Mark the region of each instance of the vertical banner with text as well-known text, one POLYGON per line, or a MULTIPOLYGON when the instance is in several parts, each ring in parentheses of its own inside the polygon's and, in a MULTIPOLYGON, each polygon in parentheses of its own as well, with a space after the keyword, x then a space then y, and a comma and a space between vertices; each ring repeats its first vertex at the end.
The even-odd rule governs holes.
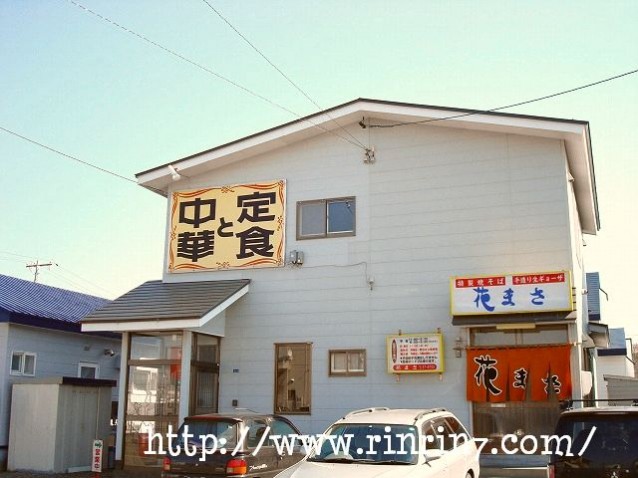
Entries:
POLYGON ((279 267, 284 265, 285 229, 285 180, 227 186, 174 192, 172 198, 168 247, 168 272, 183 272, 262 267, 279 267))

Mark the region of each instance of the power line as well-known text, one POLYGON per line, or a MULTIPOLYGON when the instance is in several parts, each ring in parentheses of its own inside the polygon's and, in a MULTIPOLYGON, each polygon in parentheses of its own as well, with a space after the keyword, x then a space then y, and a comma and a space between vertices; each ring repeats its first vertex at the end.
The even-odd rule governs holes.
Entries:
MULTIPOLYGON (((243 34, 217 9, 207 0, 201 0, 222 20, 246 43, 287 81, 291 85, 315 106, 320 110, 325 109, 320 105, 305 91, 297 84, 276 65, 253 43, 243 34)), ((342 130, 364 149, 366 149, 365 145, 364 145, 335 119, 327 113, 325 114, 342 130)))
POLYGON ((0 261, 14 262, 23 264, 24 262, 24 261, 16 259, 0 257, 0 261))
POLYGON ((106 169, 95 165, 89 162, 85 161, 44 144, 1 126, 0 125, 0 130, 33 144, 79 163, 91 168, 93 168, 102 172, 127 181, 137 184, 137 182, 131 179, 106 169))
POLYGON ((27 259, 31 260, 35 260, 36 259, 34 256, 30 256, 14 253, 7 251, 0 251, 0 254, 4 254, 27 259))
POLYGON ((345 141, 359 148, 366 149, 366 148, 339 134, 311 121, 307 118, 302 117, 301 115, 238 83, 183 55, 171 49, 166 47, 155 41, 122 25, 107 17, 90 9, 74 0, 65 0, 68 2, 115 27, 126 32, 147 43, 158 48, 174 57, 195 67, 239 89, 252 96, 270 104, 275 107, 295 116, 300 119, 309 123, 316 127, 345 141))
POLYGON ((477 110, 465 113, 438 118, 408 122, 403 122, 388 124, 371 124, 364 126, 371 128, 389 128, 401 126, 429 123, 454 119, 480 114, 494 112, 545 100, 595 86, 631 75, 638 73, 638 68, 624 73, 583 85, 540 97, 490 109, 486 110, 477 110))
POLYGON ((47 272, 54 277, 70 285, 80 292, 90 295, 96 295, 95 293, 86 287, 81 284, 59 274, 51 270, 47 272))
MULTIPOLYGON (((137 181, 131 179, 109 170, 95 165, 89 162, 68 154, 42 143, 15 132, 4 127, 0 126, 0 130, 4 131, 9 134, 54 153, 77 162, 86 166, 115 177, 137 185, 137 181)), ((159 189, 149 186, 145 186, 145 187, 163 195, 165 193, 159 189)))
POLYGON ((62 271, 65 273, 69 274, 86 283, 96 289, 98 289, 111 295, 115 295, 112 291, 101 286, 93 282, 88 280, 66 268, 61 266, 58 263, 58 269, 62 271))

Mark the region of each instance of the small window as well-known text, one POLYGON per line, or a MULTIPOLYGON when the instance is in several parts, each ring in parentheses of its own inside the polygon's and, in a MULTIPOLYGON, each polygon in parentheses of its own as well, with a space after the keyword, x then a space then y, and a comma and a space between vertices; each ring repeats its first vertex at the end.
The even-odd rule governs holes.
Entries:
POLYGON ((307 239, 355 235, 355 207, 356 203, 354 197, 327 199, 297 202, 297 239, 307 239))
POLYGON ((80 362, 78 366, 78 377, 83 378, 95 379, 99 378, 99 365, 91 363, 80 362))
POLYGON ((333 350, 329 351, 330 367, 330 376, 366 376, 366 351, 363 349, 357 349, 355 350, 333 350))
POLYGON ((13 352, 11 362, 11 375, 35 376, 36 358, 36 354, 25 352, 13 352))

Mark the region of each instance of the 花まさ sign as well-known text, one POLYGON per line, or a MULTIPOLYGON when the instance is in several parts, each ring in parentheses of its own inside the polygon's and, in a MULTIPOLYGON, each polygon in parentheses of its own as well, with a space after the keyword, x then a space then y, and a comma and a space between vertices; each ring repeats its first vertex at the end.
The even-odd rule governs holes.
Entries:
POLYGON ((419 334, 394 335, 386 337, 387 367, 388 373, 441 373, 444 371, 443 356, 443 345, 442 334, 436 333, 423 333, 419 334))
POLYGON ((566 271, 518 274, 464 277, 453 277, 450 284, 451 292, 451 312, 453 316, 468 315, 512 314, 525 313, 563 311, 573 311, 571 280, 570 273, 566 271))
POLYGON ((285 218, 285 180, 269 182, 227 186, 174 192, 172 196, 168 250, 168 272, 176 272, 263 267, 278 267, 284 265, 285 218))

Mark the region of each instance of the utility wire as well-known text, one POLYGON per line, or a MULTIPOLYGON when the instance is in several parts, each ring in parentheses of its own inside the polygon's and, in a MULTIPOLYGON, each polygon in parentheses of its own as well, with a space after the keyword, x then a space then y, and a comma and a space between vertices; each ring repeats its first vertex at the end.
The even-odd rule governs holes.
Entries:
POLYGON ((157 42, 118 23, 90 9, 74 0, 68 0, 66 1, 117 28, 122 30, 151 45, 156 47, 169 54, 225 82, 275 107, 295 116, 300 119, 309 123, 327 133, 332 134, 357 147, 365 150, 366 148, 322 126, 279 104, 260 94, 255 92, 195 61, 190 59, 175 51, 162 45, 157 42))
MULTIPOLYGON (((325 109, 320 105, 305 91, 297 84, 276 65, 253 43, 243 34, 217 9, 207 0, 201 0, 223 21, 246 43, 287 81, 291 85, 316 107, 320 110, 325 109)), ((361 147, 366 149, 365 145, 362 143, 346 129, 334 118, 327 113, 325 113, 334 123, 361 147)))
POLYGON ((595 86, 631 75, 638 73, 638 68, 627 72, 590 83, 555 93, 536 98, 515 103, 486 110, 477 110, 465 113, 449 116, 418 121, 408 122, 403 122, 388 124, 370 124, 365 126, 372 128, 389 128, 409 125, 422 124, 460 118, 480 114, 494 112, 528 104, 545 100, 595 86))
POLYGON ((70 159, 86 166, 121 179, 137 184, 135 180, 126 177, 78 158, 53 148, 15 132, 4 127, 0 126, 0 130, 33 144, 69 159, 70 159))
MULTIPOLYGON (((86 166, 115 177, 137 185, 137 181, 101 167, 95 165, 89 162, 63 152, 56 149, 8 129, 0 126, 0 130, 4 131, 9 134, 54 153, 77 162, 86 166)), ((159 194, 163 195, 166 194, 162 190, 146 185, 145 187, 159 194)))
POLYGON ((63 271, 64 273, 69 274, 73 276, 91 286, 95 289, 98 289, 111 295, 115 295, 112 290, 103 287, 89 280, 84 278, 68 269, 63 267, 57 264, 59 270, 63 271))
POLYGON ((31 256, 30 256, 14 253, 7 251, 0 251, 0 254, 5 254, 17 257, 26 258, 24 259, 34 260, 38 258, 31 256))

